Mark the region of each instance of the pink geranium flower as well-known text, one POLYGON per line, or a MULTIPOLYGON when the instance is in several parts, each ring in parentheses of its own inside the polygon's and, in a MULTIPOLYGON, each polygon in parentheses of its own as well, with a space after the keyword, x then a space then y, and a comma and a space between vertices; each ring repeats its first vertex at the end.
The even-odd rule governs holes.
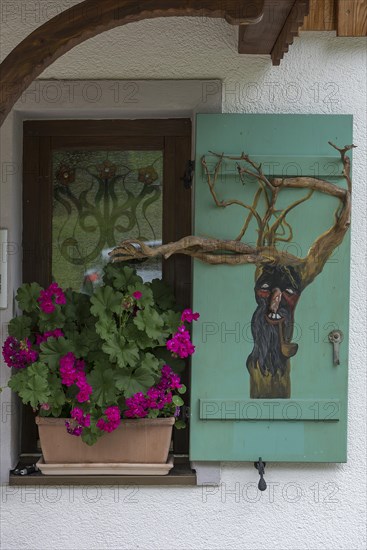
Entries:
POLYGON ((117 429, 121 421, 121 414, 119 408, 116 406, 111 406, 105 409, 104 414, 107 418, 107 422, 104 418, 100 418, 97 422, 97 427, 101 430, 109 433, 117 429))
POLYGON ((190 309, 185 309, 182 314, 181 317, 181 321, 184 322, 188 322, 190 323, 199 319, 200 315, 199 313, 195 313, 190 309))
POLYGON ((56 282, 50 285, 46 290, 42 290, 38 299, 40 306, 41 310, 45 313, 49 314, 55 312, 55 304, 62 305, 66 304, 66 297, 64 293, 56 282))
POLYGON ((5 341, 2 349, 5 362, 10 368, 23 369, 38 360, 38 353, 31 348, 31 343, 28 338, 19 342, 15 337, 9 336, 5 341))

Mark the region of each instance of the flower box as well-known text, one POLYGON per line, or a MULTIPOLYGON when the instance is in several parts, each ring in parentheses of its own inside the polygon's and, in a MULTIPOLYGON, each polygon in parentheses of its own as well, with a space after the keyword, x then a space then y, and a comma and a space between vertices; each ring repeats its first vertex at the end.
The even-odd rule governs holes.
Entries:
POLYGON ((41 417, 37 416, 36 421, 38 428, 43 456, 45 464, 117 463, 163 464, 167 461, 175 418, 137 419, 126 419, 121 422, 117 429, 110 433, 106 433, 92 446, 86 444, 80 438, 70 435, 65 428, 65 419, 61 418, 41 417))

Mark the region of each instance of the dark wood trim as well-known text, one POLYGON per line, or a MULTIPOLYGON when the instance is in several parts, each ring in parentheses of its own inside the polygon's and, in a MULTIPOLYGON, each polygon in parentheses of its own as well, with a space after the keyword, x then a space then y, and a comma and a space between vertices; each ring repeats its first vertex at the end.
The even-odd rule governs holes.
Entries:
POLYGON ((55 487, 62 486, 107 486, 111 487, 116 486, 197 486, 196 473, 189 471, 188 472, 177 474, 176 472, 163 476, 69 476, 47 476, 40 474, 25 476, 19 476, 9 475, 9 486, 51 486, 55 487))
MULTIPOLYGON (((52 151, 61 148, 97 148, 120 150, 144 149, 162 150, 164 157, 163 213, 164 218, 163 233, 163 242, 174 241, 192 232, 191 226, 192 222, 191 189, 185 189, 182 179, 187 162, 191 157, 191 119, 168 119, 146 120, 124 121, 117 120, 83 121, 24 121, 23 204, 23 282, 37 281, 44 287, 51 283, 52 243, 51 233, 52 225, 52 151), (112 127, 112 134, 108 133, 112 127)), ((189 307, 191 303, 191 258, 177 256, 163 262, 163 276, 174 288, 177 302, 180 307, 189 307)), ((34 421, 34 415, 29 407, 23 407, 23 415, 21 445, 23 452, 37 452, 37 430, 34 421)), ((174 444, 175 453, 188 454, 188 430, 175 431, 174 444)), ((185 373, 183 381, 187 386, 189 382, 189 374, 185 373)), ((188 404, 189 393, 185 398, 188 404)))
POLYGON ((191 136, 191 119, 173 118, 169 119, 147 119, 111 120, 107 119, 103 120, 33 120, 24 122, 24 136, 65 136, 69 137, 73 136, 102 137, 113 137, 150 136, 154 137, 159 136, 191 136))
POLYGON ((126 24, 146 19, 177 16, 224 18, 231 24, 254 23, 260 21, 263 11, 263 0, 146 0, 139 2, 132 0, 86 0, 64 11, 39 27, 14 48, 0 65, 0 73, 2 84, 0 103, 0 126, 15 103, 26 89, 47 67, 64 54, 76 46, 101 33, 126 24))
MULTIPOLYGON (((191 189, 186 189, 181 178, 185 172, 187 160, 191 160, 191 143, 184 137, 180 136, 173 138, 169 135, 165 140, 165 154, 164 181, 175 181, 174 185, 164 187, 163 206, 164 213, 163 242, 168 243, 179 239, 189 234, 192 229, 191 189)), ((188 261, 184 255, 175 255, 163 262, 163 278, 174 287, 178 306, 184 308, 186 304, 192 304, 192 260, 188 261)), ((189 430, 174 430, 174 448, 176 453, 183 453, 188 452, 189 444, 189 430)), ((189 365, 182 377, 183 383, 187 386, 188 390, 184 397, 185 406, 188 406, 190 401, 190 370, 189 365)))
POLYGON ((51 137, 52 145, 52 149, 69 149, 92 148, 96 150, 164 150, 164 136, 143 136, 132 136, 128 137, 122 136, 87 136, 61 136, 51 137), (106 139, 108 139, 108 143, 106 145, 106 139))

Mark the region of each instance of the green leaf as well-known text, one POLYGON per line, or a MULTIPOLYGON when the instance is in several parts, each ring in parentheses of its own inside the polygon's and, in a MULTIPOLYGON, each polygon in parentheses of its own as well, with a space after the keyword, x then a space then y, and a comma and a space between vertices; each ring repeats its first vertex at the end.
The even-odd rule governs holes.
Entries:
POLYGON ((56 339, 54 338, 50 338, 46 341, 41 344, 40 360, 47 364, 52 370, 56 370, 59 366, 59 362, 61 357, 65 355, 69 352, 74 352, 71 342, 63 338, 56 339))
POLYGON ((176 332, 179 325, 181 321, 181 312, 175 312, 170 310, 163 313, 162 312, 161 317, 164 323, 164 326, 162 330, 162 338, 161 343, 164 344, 167 337, 176 332))
POLYGON ((121 391, 125 392, 126 390, 129 386, 132 373, 129 369, 124 368, 115 372, 115 381, 117 389, 121 391))
POLYGON ((110 368, 105 368, 104 366, 96 365, 87 378, 93 389, 91 400, 101 407, 107 406, 115 402, 117 398, 114 371, 110 368))
POLYGON ((147 417, 150 418, 157 418, 160 412, 158 409, 150 409, 150 411, 148 413, 147 417))
POLYGON ((142 360, 140 363, 141 367, 145 368, 148 371, 152 373, 157 373, 158 370, 160 365, 160 362, 153 354, 149 353, 145 353, 142 360))
POLYGON ((145 393, 147 389, 154 385, 155 380, 150 371, 143 367, 138 367, 134 372, 123 369, 115 373, 116 381, 116 386, 119 390, 123 391, 126 397, 130 397, 136 393, 141 392, 145 393))
POLYGON ((175 424, 174 425, 176 429, 182 429, 186 428, 186 425, 184 421, 180 420, 176 420, 175 424))
POLYGON ((90 314, 90 309, 91 305, 89 296, 83 293, 73 291, 69 289, 65 291, 66 299, 66 303, 64 307, 64 310, 67 321, 71 321, 79 325, 85 325, 92 326, 94 322, 94 318, 90 314))
POLYGON ((160 309, 165 310, 169 309, 175 306, 175 299, 171 287, 166 283, 160 279, 155 279, 150 283, 153 294, 154 300, 160 309))
MULTIPOLYGON (((107 354, 102 351, 102 349, 98 349, 99 350, 92 350, 88 353, 86 358, 87 364, 98 364, 102 367, 107 368, 111 366, 111 362, 107 354)), ((102 347, 102 341, 101 344, 100 348, 102 347)))
POLYGON ((27 315, 23 315, 15 318, 10 321, 8 327, 8 331, 9 335, 14 337, 19 340, 23 340, 31 335, 30 327, 32 323, 31 319, 27 315))
POLYGON ((58 328, 62 329, 65 321, 65 317, 61 310, 61 307, 56 305, 55 307, 55 311, 50 314, 41 311, 39 315, 39 327, 42 332, 50 331, 54 330, 58 328))
POLYGON ((10 388, 18 394, 22 400, 24 404, 30 404, 33 408, 37 408, 42 403, 47 402, 50 395, 50 390, 47 379, 48 370, 47 366, 41 363, 35 363, 25 369, 20 373, 18 373, 11 378, 8 384, 10 388))
POLYGON ((183 394, 185 394, 187 390, 186 386, 183 383, 180 388, 177 389, 178 393, 183 394))
POLYGON ((70 344, 73 351, 77 357, 85 357, 91 349, 98 349, 101 343, 101 339, 93 328, 84 328, 80 333, 76 331, 65 332, 65 335, 70 344))
POLYGON ((183 399, 179 396, 178 395, 174 395, 172 399, 172 401, 177 407, 181 407, 184 403, 183 399))
POLYGON ((18 302, 19 306, 22 310, 26 312, 30 312, 33 310, 38 309, 39 306, 37 300, 42 289, 42 287, 37 283, 32 283, 30 284, 26 283, 21 286, 17 291, 16 300, 18 302))
MULTIPOLYGON (((105 341, 102 346, 102 350, 109 356, 112 361, 117 361, 122 358, 121 350, 123 346, 124 346, 126 342, 124 337, 120 334, 112 334, 106 343, 105 341)), ((121 366, 125 366, 124 364, 121 366)))
POLYGON ((51 405, 53 414, 56 409, 61 411, 62 408, 66 401, 65 393, 62 386, 61 381, 56 375, 50 374, 48 379, 48 383, 50 391, 50 397, 49 395, 48 403, 51 405))
POLYGON ((138 347, 143 350, 149 348, 154 348, 157 344, 156 340, 151 338, 143 331, 139 330, 135 324, 129 323, 125 328, 124 335, 129 342, 135 342, 138 347))
POLYGON ((96 317, 101 319, 105 319, 112 313, 120 313, 122 305, 121 304, 123 296, 120 292, 118 292, 109 286, 105 286, 97 289, 93 296, 90 299, 92 304, 90 312, 96 317))
POLYGON ((100 429, 95 426, 91 425, 90 427, 86 428, 84 428, 82 434, 81 438, 86 444, 90 446, 94 445, 103 434, 103 433, 100 429))
POLYGON ((126 265, 122 267, 115 264, 109 264, 104 268, 105 275, 104 277, 106 281, 111 282, 114 288, 123 292, 126 292, 128 285, 134 285, 138 283, 142 283, 142 278, 136 274, 136 270, 126 265))
POLYGON ((139 352, 138 348, 135 343, 129 342, 131 343, 125 343, 125 344, 121 350, 121 355, 124 362, 132 367, 135 366, 139 359, 139 352))
POLYGON ((93 446, 98 440, 100 436, 96 433, 95 432, 91 432, 89 428, 85 428, 83 431, 81 438, 83 441, 85 443, 90 446, 93 446))
POLYGON ((134 319, 134 323, 140 331, 145 331, 149 337, 156 339, 160 337, 162 333, 163 321, 159 314, 153 309, 149 307, 139 311, 134 319))
POLYGON ((172 310, 169 310, 161 314, 164 321, 165 327, 166 328, 170 330, 169 334, 171 334, 177 331, 177 329, 181 322, 181 314, 180 312, 176 312, 172 310))
POLYGON ((132 296, 134 292, 141 292, 142 296, 137 302, 138 308, 143 308, 154 305, 153 293, 151 289, 147 284, 141 283, 137 283, 133 285, 129 285, 127 291, 130 296, 132 296))
POLYGON ((129 365, 134 367, 139 359, 139 350, 137 346, 134 342, 127 342, 123 336, 119 334, 113 334, 102 346, 102 350, 108 355, 112 361, 116 361, 119 367, 122 368, 129 365))
POLYGON ((111 318, 106 317, 96 322, 95 327, 95 329, 98 335, 104 340, 108 340, 108 339, 113 333, 117 333, 117 329, 116 322, 111 318))

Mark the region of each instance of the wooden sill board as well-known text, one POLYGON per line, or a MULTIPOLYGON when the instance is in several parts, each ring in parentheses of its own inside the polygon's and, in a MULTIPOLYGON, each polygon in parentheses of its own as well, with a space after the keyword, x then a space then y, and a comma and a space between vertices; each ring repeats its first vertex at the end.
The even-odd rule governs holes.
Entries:
MULTIPOLYGON (((113 485, 132 486, 151 486, 155 485, 172 486, 197 486, 196 473, 191 470, 189 461, 175 458, 175 463, 168 475, 98 475, 79 476, 75 475, 48 475, 46 476, 40 472, 24 476, 9 474, 9 486, 38 486, 42 485, 55 486, 109 486, 113 485)), ((22 459, 18 466, 23 466, 26 464, 31 464, 38 461, 39 455, 33 460, 29 456, 26 460, 22 459)))

